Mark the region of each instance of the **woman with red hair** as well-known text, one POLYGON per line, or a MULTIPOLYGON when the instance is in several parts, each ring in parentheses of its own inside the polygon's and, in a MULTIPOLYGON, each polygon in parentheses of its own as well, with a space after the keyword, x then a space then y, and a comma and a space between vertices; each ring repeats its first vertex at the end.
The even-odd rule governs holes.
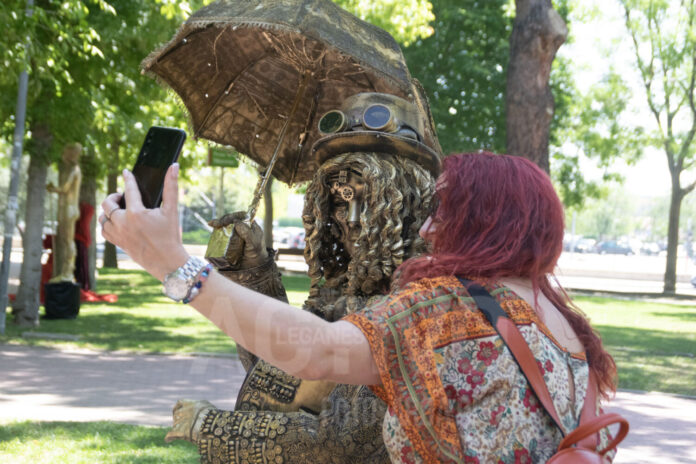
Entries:
MULTIPOLYGON (((189 303, 240 344, 264 360, 298 377, 368 385, 390 406, 383 423, 383 436, 393 462, 437 462, 488 463, 544 462, 555 453, 564 433, 577 428, 591 370, 596 378, 600 395, 607 399, 615 390, 615 364, 584 316, 574 308, 564 290, 549 281, 562 249, 563 217, 561 204, 547 175, 528 160, 513 156, 478 153, 448 156, 444 161, 444 168, 437 185, 439 208, 421 229, 422 236, 432 244, 430 254, 406 262, 397 270, 392 293, 370 303, 365 309, 332 323, 241 287, 207 268, 193 280, 189 303), (487 289, 515 324, 534 354, 561 422, 557 426, 545 411, 502 339, 488 322, 458 277, 465 277, 487 289)), ((104 237, 124 250, 159 280, 190 260, 178 237, 177 192, 177 166, 167 176, 161 209, 144 210, 132 174, 124 172, 128 210, 118 210, 118 194, 110 195, 103 204, 104 237)), ((600 434, 600 450, 609 442, 606 428, 600 434)))

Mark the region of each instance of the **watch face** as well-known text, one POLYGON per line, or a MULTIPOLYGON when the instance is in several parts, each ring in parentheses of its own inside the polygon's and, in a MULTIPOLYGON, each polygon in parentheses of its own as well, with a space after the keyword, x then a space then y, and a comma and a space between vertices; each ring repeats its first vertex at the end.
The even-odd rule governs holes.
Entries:
POLYGON ((164 283, 164 291, 165 295, 174 300, 179 301, 184 299, 188 293, 189 289, 189 286, 187 282, 179 276, 171 276, 166 279, 164 283))

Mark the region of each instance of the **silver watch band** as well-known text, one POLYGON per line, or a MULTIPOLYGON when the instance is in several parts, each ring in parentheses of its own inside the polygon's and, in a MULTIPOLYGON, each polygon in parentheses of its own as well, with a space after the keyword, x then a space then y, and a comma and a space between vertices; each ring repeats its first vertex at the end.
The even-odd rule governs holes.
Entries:
POLYGON ((192 255, 176 272, 180 270, 183 276, 187 283, 191 286, 195 283, 194 280, 198 275, 202 269, 206 266, 206 262, 199 258, 192 255))

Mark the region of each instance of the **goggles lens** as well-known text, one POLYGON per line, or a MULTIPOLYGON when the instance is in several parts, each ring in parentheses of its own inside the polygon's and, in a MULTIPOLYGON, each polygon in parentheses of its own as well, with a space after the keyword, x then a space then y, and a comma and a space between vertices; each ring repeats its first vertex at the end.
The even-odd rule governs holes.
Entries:
POLYGON ((389 108, 380 104, 375 104, 366 109, 363 115, 363 125, 367 128, 373 130, 382 130, 388 127, 392 119, 392 114, 389 108))
POLYGON ((329 134, 336 133, 342 130, 345 126, 345 115, 340 111, 336 110, 332 110, 323 115, 320 120, 318 126, 320 132, 324 134, 329 134))

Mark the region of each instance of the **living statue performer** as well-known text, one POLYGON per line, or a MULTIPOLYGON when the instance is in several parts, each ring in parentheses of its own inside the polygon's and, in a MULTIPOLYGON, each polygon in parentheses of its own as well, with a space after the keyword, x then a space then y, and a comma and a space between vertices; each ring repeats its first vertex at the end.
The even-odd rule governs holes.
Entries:
MULTIPOLYGON (((424 244, 417 231, 433 208, 434 179, 439 169, 439 148, 426 102, 420 98, 418 106, 392 95, 365 93, 348 98, 338 111, 329 111, 318 123, 323 136, 313 146, 321 165, 307 189, 303 217, 306 234, 305 258, 309 267, 312 288, 303 308, 331 321, 364 307, 369 300, 388 291, 391 275, 402 261, 423 251, 424 244), (374 124, 381 117, 384 124, 374 124)), ((186 439, 198 445, 202 463, 341 463, 390 462, 382 438, 382 424, 386 406, 367 387, 298 379, 253 356, 238 345, 241 360, 248 372, 233 411, 221 411, 206 401, 179 401, 174 410, 174 425, 166 439, 186 439)), ((250 227, 238 219, 245 214, 227 215, 212 224, 218 228, 234 222, 235 233, 244 241, 244 252, 238 269, 219 269, 231 280, 270 296, 287 301, 271 250, 264 249, 261 229, 255 223, 250 227)))
POLYGON ((59 171, 59 187, 49 183, 46 191, 59 194, 57 230, 53 248, 54 257, 52 278, 48 281, 52 283, 61 282, 72 282, 74 278, 76 251, 74 239, 75 235, 75 225, 80 216, 79 199, 81 180, 81 172, 79 163, 82 147, 79 143, 65 145, 62 155, 62 161, 59 171))

